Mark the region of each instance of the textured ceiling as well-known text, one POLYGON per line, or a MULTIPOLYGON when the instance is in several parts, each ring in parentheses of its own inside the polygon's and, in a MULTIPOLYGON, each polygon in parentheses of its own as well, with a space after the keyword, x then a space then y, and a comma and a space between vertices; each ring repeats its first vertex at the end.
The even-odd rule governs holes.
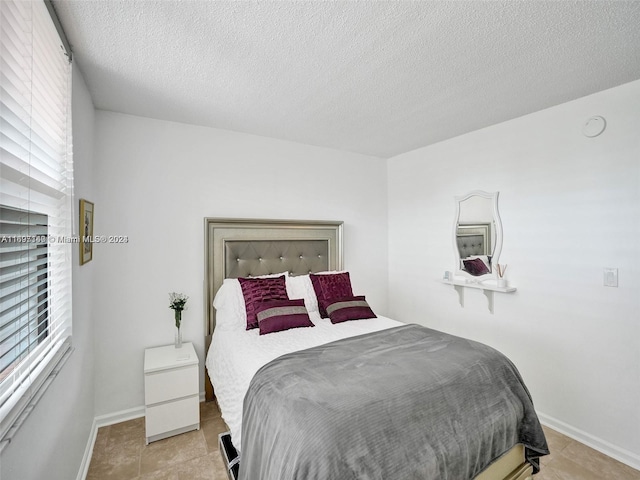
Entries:
POLYGON ((383 157, 388 157, 561 103, 640 78, 640 2, 632 1, 469 1, 302 1, 221 1, 57 0, 53 1, 97 108, 149 117, 233 130, 383 157))

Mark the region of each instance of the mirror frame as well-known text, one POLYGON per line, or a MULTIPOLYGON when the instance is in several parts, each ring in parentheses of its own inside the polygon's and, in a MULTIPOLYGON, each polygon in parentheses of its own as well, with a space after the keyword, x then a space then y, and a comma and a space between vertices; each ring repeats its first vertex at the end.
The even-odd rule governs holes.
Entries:
POLYGON ((499 192, 487 192, 479 190, 474 190, 462 196, 455 196, 456 210, 453 227, 453 243, 456 269, 454 269, 455 275, 461 275, 479 282, 489 279, 494 278, 494 265, 498 263, 501 252, 503 241, 503 234, 502 225, 498 209, 498 202, 499 192), (495 243, 491 260, 492 270, 490 273, 478 276, 474 276, 463 270, 460 267, 461 258, 457 243, 457 233, 460 214, 460 203, 474 196, 478 196, 492 201, 492 212, 495 225, 496 234, 495 243))

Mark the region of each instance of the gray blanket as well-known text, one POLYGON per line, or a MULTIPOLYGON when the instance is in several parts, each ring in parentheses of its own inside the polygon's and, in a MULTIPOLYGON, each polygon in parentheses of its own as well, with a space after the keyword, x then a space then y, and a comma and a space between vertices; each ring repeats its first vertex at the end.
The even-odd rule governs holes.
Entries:
POLYGON ((391 329, 341 340, 277 358, 258 371, 252 381, 244 401, 240 480, 286 480, 411 479, 466 480, 474 477, 517 443, 524 443, 527 460, 538 470, 538 457, 548 453, 547 444, 528 391, 515 367, 504 355, 485 345, 416 325, 404 325, 391 329))

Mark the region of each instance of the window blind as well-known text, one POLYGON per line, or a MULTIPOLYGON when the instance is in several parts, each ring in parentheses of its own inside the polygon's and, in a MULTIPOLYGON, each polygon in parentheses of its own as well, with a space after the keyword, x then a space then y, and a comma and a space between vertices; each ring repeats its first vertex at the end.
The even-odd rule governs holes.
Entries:
POLYGON ((46 6, 42 1, 1 0, 0 5, 0 370, 0 439, 6 440, 50 379, 61 359, 69 352, 71 334, 71 273, 73 220, 72 195, 73 176, 71 130, 71 66, 46 6))

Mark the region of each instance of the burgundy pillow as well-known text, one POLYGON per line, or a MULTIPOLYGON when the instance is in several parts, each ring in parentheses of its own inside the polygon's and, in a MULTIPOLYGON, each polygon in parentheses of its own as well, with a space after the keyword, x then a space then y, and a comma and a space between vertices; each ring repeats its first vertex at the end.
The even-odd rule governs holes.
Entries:
POLYGON ((468 260, 463 260, 464 268, 465 271, 472 275, 481 275, 486 274, 490 272, 485 263, 479 258, 468 260))
POLYGON ((286 289, 285 276, 283 276, 268 278, 238 278, 243 293, 247 318, 247 330, 255 328, 259 326, 255 311, 257 303, 269 300, 289 300, 286 289))
POLYGON ((333 299, 353 296, 349 273, 346 272, 331 274, 310 274, 310 278, 318 301, 319 313, 322 318, 327 318, 328 315, 323 305, 333 299))
POLYGON ((260 335, 301 327, 313 327, 314 325, 310 319, 304 303, 304 299, 297 299, 295 300, 272 300, 260 302, 256 304, 255 311, 259 325, 260 335))
POLYGON ((326 304, 326 310, 332 323, 338 323, 351 320, 377 318, 376 316, 366 301, 365 296, 352 296, 332 300, 326 304))

